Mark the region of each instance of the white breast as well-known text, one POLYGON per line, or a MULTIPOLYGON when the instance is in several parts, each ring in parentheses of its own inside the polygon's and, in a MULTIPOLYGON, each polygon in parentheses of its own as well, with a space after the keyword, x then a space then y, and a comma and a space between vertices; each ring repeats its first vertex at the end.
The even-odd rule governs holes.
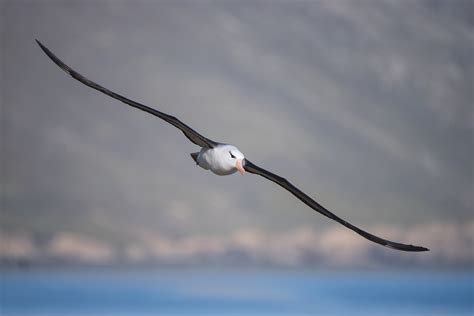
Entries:
POLYGON ((230 150, 236 147, 229 145, 223 145, 210 149, 206 148, 202 148, 197 158, 197 162, 200 167, 207 170, 211 170, 214 174, 221 175, 229 175, 235 173, 237 170, 228 157, 230 150))

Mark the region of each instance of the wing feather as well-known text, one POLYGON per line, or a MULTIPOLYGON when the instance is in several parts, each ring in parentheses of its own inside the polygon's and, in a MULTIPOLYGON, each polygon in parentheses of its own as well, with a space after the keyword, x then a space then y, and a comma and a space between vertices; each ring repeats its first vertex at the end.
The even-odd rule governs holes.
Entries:
POLYGON ((389 248, 405 251, 419 252, 422 251, 428 251, 428 248, 398 243, 381 238, 367 232, 353 225, 337 216, 315 201, 284 178, 270 172, 260 167, 245 159, 245 163, 244 167, 247 172, 259 175, 279 185, 291 193, 301 201, 314 210, 352 230, 358 234, 371 241, 389 248))
POLYGON ((63 70, 75 79, 88 86, 103 93, 128 105, 146 112, 158 117, 181 130, 190 141, 199 146, 206 148, 212 148, 218 145, 218 143, 203 136, 199 133, 175 117, 159 111, 147 106, 129 99, 121 95, 111 91, 104 87, 88 79, 77 72, 64 63, 40 42, 36 40, 39 46, 50 59, 63 70))

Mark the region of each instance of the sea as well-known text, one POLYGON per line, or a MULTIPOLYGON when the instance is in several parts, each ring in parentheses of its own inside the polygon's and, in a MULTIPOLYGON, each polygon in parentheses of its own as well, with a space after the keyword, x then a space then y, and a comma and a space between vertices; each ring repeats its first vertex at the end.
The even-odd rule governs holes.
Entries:
POLYGON ((122 269, 87 269, 37 270, 33 269, 25 271, 1 271, 0 300, 0 314, 5 316, 36 315, 145 315, 347 315, 474 315, 474 276, 473 272, 433 271, 385 272, 360 272, 283 270, 159 269, 130 270, 122 269))

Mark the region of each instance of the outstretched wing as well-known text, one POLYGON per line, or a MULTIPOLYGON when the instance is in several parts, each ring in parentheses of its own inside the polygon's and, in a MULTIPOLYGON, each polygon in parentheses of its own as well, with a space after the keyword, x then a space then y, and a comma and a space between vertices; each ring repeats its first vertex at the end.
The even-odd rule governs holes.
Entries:
POLYGON ((111 91, 104 87, 88 79, 72 69, 64 63, 47 48, 43 44, 36 40, 39 46, 52 61, 75 79, 86 85, 126 104, 156 116, 169 123, 182 131, 187 138, 196 145, 207 148, 212 148, 218 145, 218 143, 203 136, 187 125, 175 117, 159 111, 129 99, 116 93, 111 91))
POLYGON ((292 184, 284 178, 274 174, 260 167, 245 159, 244 169, 248 172, 259 175, 269 180, 274 182, 287 190, 304 203, 316 211, 354 231, 365 238, 371 241, 382 245, 391 248, 404 251, 426 251, 430 250, 424 247, 403 244, 386 240, 371 234, 355 226, 340 218, 322 206, 292 184))

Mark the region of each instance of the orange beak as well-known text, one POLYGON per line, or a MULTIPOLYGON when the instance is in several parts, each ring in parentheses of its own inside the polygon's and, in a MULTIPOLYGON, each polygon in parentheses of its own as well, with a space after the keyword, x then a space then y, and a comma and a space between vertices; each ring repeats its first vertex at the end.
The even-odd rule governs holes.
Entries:
POLYGON ((239 171, 241 175, 244 175, 246 171, 245 170, 242 164, 242 159, 238 159, 236 163, 236 167, 238 171, 239 171))

